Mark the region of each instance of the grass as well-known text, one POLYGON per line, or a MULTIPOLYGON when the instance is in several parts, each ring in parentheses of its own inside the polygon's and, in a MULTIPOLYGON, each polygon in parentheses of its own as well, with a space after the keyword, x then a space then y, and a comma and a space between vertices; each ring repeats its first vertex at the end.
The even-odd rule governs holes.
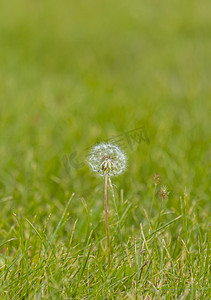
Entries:
POLYGON ((0 233, 0 299, 210 299, 211 290, 210 279, 210 229, 211 163, 210 114, 211 43, 210 0, 175 1, 94 1, 39 1, 13 0, 0 3, 0 175, 0 200, 1 210, 0 233), (119 134, 128 157, 128 170, 122 175, 113 180, 116 205, 113 199, 113 192, 110 186, 108 192, 109 225, 111 245, 111 266, 108 272, 107 260, 106 231, 103 210, 103 180, 93 175, 84 163, 89 147, 101 140, 111 139, 119 134), (162 202, 159 197, 159 186, 155 191, 151 176, 155 173, 161 174, 161 185, 167 185, 170 192, 169 197, 162 202), (128 143, 125 132, 144 126, 150 142, 133 138, 132 145, 128 143))

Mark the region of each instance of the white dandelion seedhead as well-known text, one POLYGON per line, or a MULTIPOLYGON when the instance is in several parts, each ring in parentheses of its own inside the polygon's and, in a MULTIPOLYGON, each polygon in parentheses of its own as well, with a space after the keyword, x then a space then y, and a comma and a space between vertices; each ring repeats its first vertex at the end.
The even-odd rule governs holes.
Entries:
POLYGON ((126 155, 125 154, 122 149, 115 145, 110 143, 101 143, 99 144, 94 146, 88 158, 88 163, 93 171, 98 173, 100 176, 104 176, 106 173, 110 176, 115 176, 120 174, 126 169, 127 159, 126 155))

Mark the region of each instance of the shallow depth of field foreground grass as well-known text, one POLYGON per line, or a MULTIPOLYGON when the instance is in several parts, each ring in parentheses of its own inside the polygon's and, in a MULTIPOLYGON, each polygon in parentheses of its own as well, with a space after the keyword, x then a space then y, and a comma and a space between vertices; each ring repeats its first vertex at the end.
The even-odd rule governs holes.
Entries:
POLYGON ((126 0, 50 1, 2 0, 0 4, 0 215, 0 299, 210 299, 211 289, 210 279, 211 165, 211 86, 211 23, 210 18, 211 4, 210 0, 132 1, 126 0), (115 208, 110 188, 108 192, 109 224, 111 240, 111 266, 108 271, 103 195, 104 179, 94 175, 85 163, 89 147, 101 141, 113 138, 120 141, 128 158, 128 166, 125 173, 112 179, 116 202, 115 208), (132 144, 127 138, 126 132, 142 127, 145 139, 139 140, 138 135, 132 134, 132 144), (161 200, 159 190, 165 184, 170 192, 166 199, 161 200), (154 172, 161 175, 161 184, 155 188, 152 179, 154 172))

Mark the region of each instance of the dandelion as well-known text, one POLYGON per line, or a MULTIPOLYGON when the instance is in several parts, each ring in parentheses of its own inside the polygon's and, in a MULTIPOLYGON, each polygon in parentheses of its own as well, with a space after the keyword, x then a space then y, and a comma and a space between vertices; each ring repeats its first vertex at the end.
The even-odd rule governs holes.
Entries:
POLYGON ((127 159, 125 153, 117 146, 113 144, 109 143, 101 143, 93 147, 88 159, 88 163, 93 171, 98 173, 101 176, 105 176, 106 172, 109 176, 115 176, 120 174, 124 171, 126 167, 127 159))
POLYGON ((111 256, 110 243, 109 232, 108 217, 107 198, 108 178, 111 186, 110 176, 116 176, 122 173, 126 169, 127 159, 125 154, 122 149, 115 145, 110 143, 101 143, 94 146, 89 156, 87 161, 92 170, 101 176, 105 177, 104 199, 105 213, 106 230, 107 236, 108 259, 108 270, 110 267, 111 256))
POLYGON ((162 186, 159 192, 159 195, 162 200, 163 200, 167 198, 169 194, 168 189, 166 186, 162 186))

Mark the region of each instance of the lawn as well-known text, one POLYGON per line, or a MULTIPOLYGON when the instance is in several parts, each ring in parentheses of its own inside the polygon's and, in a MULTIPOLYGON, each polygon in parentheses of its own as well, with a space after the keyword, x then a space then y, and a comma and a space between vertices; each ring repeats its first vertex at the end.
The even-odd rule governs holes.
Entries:
POLYGON ((134 1, 124 0, 50 1, 2 0, 0 4, 0 236, 0 299, 185 299, 211 299, 210 249, 211 195, 211 23, 210 17, 211 4, 209 0, 134 1), (109 267, 104 208, 104 179, 90 170, 87 161, 92 146, 101 142, 107 142, 119 145, 127 155, 127 170, 122 174, 111 178, 112 186, 108 185, 108 216, 111 250, 111 263, 109 267), (155 186, 152 176, 156 173, 160 175, 161 183, 155 186), (165 185, 168 190, 168 197, 160 197, 160 191, 165 185))

